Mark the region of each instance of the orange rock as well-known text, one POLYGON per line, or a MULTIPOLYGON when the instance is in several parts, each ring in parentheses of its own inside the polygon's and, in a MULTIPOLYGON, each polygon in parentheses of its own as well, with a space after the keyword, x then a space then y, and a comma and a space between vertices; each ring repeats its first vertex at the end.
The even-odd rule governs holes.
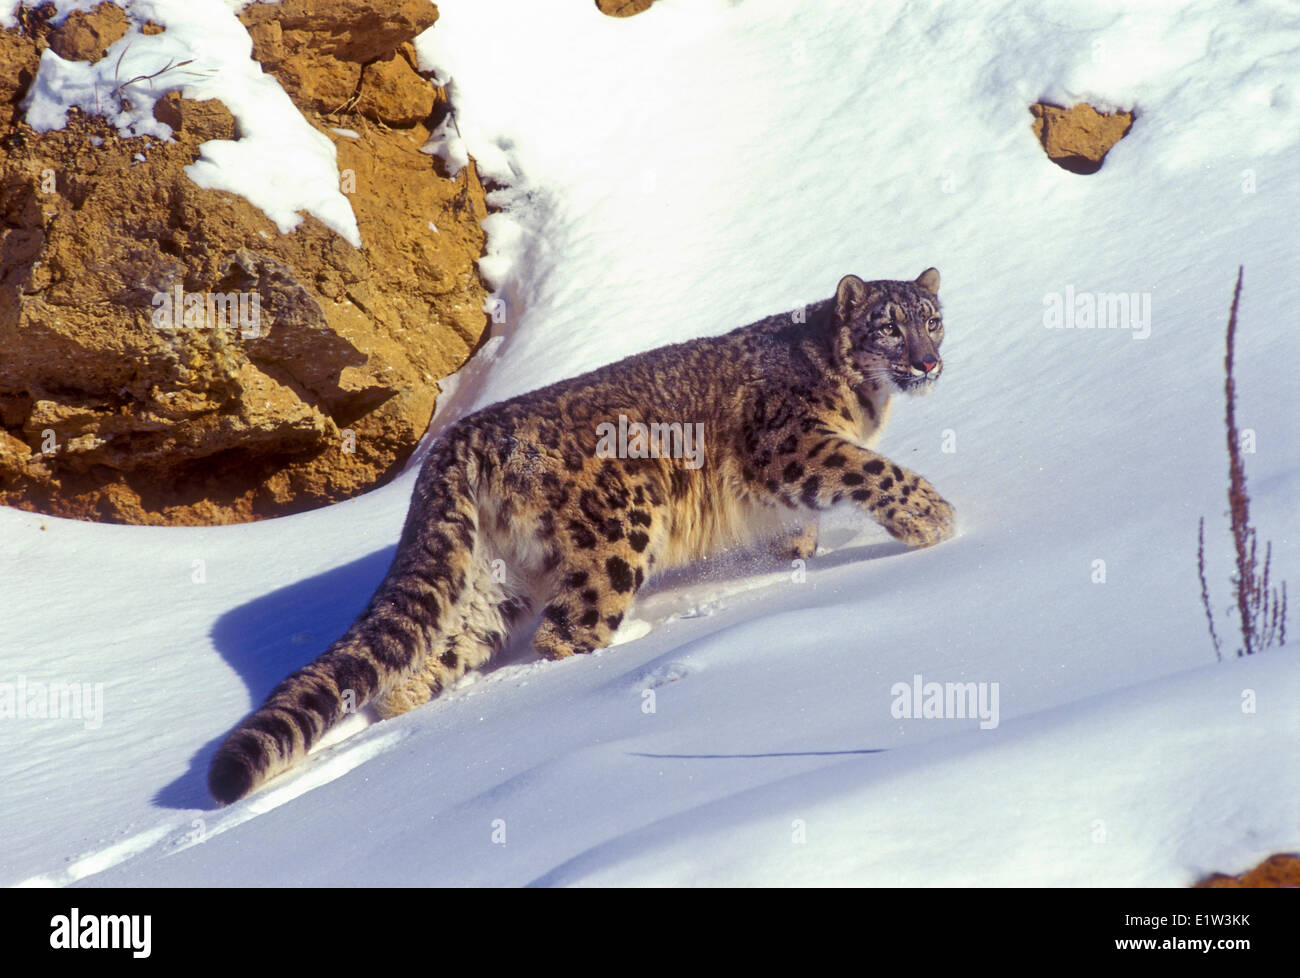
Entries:
POLYGON ((596 5, 602 12, 614 17, 628 17, 642 12, 651 6, 654 0, 596 0, 596 5))
POLYGON ((49 45, 58 55, 66 60, 75 60, 95 62, 101 59, 108 48, 125 34, 129 23, 127 16, 122 8, 113 3, 105 2, 88 11, 77 10, 71 13, 61 26, 50 35, 49 45))
POLYGON ((24 92, 31 79, 30 75, 24 76, 24 72, 32 71, 38 56, 36 41, 15 31, 0 31, 0 65, 6 66, 0 72, 0 105, 9 106, 15 104, 24 92))
POLYGON ((368 117, 392 125, 405 126, 428 119, 433 112, 436 100, 436 91, 429 81, 421 77, 401 54, 395 52, 385 58, 366 65, 362 71, 360 96, 355 108, 368 117))
POLYGON ((249 4, 238 14, 254 41, 254 56, 266 70, 274 74, 300 107, 326 113, 352 108, 347 102, 355 95, 363 66, 386 56, 437 22, 437 8, 427 0, 283 0, 274 4, 249 4))
POLYGON ((1064 169, 1081 174, 1091 174, 1099 170, 1107 153, 1131 128, 1134 118, 1132 112, 1100 113, 1087 103, 1080 103, 1069 109, 1041 102, 1031 106, 1030 111, 1035 116, 1032 128, 1050 158, 1064 169))
POLYGON ((1275 854, 1252 869, 1238 876, 1229 876, 1225 874, 1215 874, 1195 884, 1195 888, 1283 888, 1300 887, 1300 856, 1293 854, 1275 854))
MULTIPOLYGON (((121 138, 111 124, 71 111, 66 129, 37 134, 23 124, 0 129, 0 350, 0 503, 62 516, 117 522, 190 524, 235 522, 299 511, 359 494, 396 474, 424 432, 437 396, 436 380, 463 365, 486 331, 485 290, 475 265, 484 245, 485 194, 472 165, 450 180, 420 148, 430 135, 423 119, 396 130, 351 110, 327 117, 307 103, 361 63, 338 55, 404 62, 404 84, 429 93, 417 108, 436 107, 436 90, 410 68, 409 39, 437 18, 429 2, 291 2, 245 8, 275 57, 281 56, 281 84, 297 87, 304 114, 336 143, 342 184, 356 216, 364 247, 358 251, 310 215, 287 236, 242 196, 197 187, 183 172, 205 140, 236 138, 236 122, 224 105, 166 96, 154 113, 174 130, 174 142, 121 138), (258 296, 263 332, 243 331, 235 319, 187 327, 182 308, 196 294, 225 316, 224 296, 258 296), (181 320, 156 319, 159 296, 180 297, 181 320), (292 14, 271 27, 266 11, 292 14), (375 51, 376 36, 392 45, 375 51)), ((0 54, 15 53, 6 107, 13 114, 51 30, 30 11, 17 31, 0 32, 0 54)))

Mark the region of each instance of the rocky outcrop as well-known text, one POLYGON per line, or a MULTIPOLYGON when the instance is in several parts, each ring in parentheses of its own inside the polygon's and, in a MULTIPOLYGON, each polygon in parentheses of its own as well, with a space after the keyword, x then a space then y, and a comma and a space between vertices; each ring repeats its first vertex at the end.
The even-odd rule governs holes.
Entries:
POLYGON ((486 329, 485 290, 475 266, 483 247, 484 192, 471 165, 448 179, 421 150, 446 99, 438 88, 419 74, 410 40, 436 20, 436 8, 424 0, 292 0, 244 9, 256 56, 280 80, 307 117, 336 144, 342 189, 349 196, 364 246, 359 251, 310 214, 288 235, 240 195, 197 187, 184 173, 205 140, 238 138, 236 121, 219 101, 193 102, 171 94, 154 111, 174 132, 174 141, 120 137, 112 125, 73 110, 64 129, 38 134, 22 123, 18 105, 46 46, 67 58, 96 59, 127 27, 124 11, 108 3, 52 28, 48 9, 25 10, 18 30, 0 33, 0 58, 17 68, 0 79, 8 123, 0 136, 0 503, 58 515, 117 522, 196 524, 234 522, 300 511, 361 493, 397 473, 427 427, 437 394, 436 381, 465 363, 486 329))
POLYGON ((435 23, 438 11, 428 0, 394 0, 390 5, 372 0, 360 4, 347 0, 285 0, 272 4, 250 4, 239 15, 254 41, 254 57, 277 78, 300 107, 320 114, 354 110, 394 125, 410 125, 427 118, 434 108, 434 89, 417 73, 411 39, 435 23))
POLYGON ((596 0, 596 5, 602 12, 614 17, 628 17, 642 12, 651 6, 654 0, 596 0))
POLYGON ((1300 855, 1292 853, 1280 853, 1272 856, 1246 872, 1236 876, 1224 874, 1214 874, 1194 885, 1198 888, 1294 888, 1300 885, 1300 855))
POLYGON ((126 33, 129 21, 124 11, 112 3, 103 3, 90 11, 74 10, 58 29, 52 31, 49 37, 49 46, 61 57, 67 60, 97 61, 104 56, 106 50, 126 33))
POLYGON ((1032 105, 1030 110, 1034 117, 1032 128, 1050 159, 1066 170, 1079 174, 1092 174, 1100 169, 1106 155, 1115 144, 1127 134, 1133 123, 1133 112, 1102 113, 1086 103, 1080 103, 1069 109, 1048 103, 1040 102, 1032 105))

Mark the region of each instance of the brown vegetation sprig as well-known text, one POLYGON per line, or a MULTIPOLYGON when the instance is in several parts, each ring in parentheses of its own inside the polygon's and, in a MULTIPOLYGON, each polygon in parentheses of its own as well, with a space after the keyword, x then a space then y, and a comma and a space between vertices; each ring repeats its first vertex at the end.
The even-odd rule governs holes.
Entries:
MULTIPOLYGON (((129 87, 141 82, 147 82, 153 88, 153 80, 167 73, 180 70, 193 63, 193 59, 178 61, 170 58, 165 65, 150 73, 137 75, 124 81, 119 81, 119 75, 123 59, 131 46, 129 42, 121 52, 114 66, 114 76, 115 86, 109 94, 118 99, 119 111, 125 112, 135 108, 124 93, 129 87)), ((193 77, 210 77, 216 72, 200 70, 189 70, 180 73, 193 77)))
MULTIPOLYGON (((1229 459, 1229 512, 1236 556, 1236 572, 1233 578, 1236 595, 1236 604, 1243 644, 1237 651, 1237 657, 1248 656, 1273 645, 1284 646, 1287 608, 1286 582, 1282 581, 1280 589, 1271 584, 1271 543, 1266 543, 1262 570, 1259 565, 1255 527, 1250 524, 1248 495, 1244 465, 1240 451, 1240 438, 1235 419, 1235 381, 1233 372, 1236 325, 1244 269, 1239 268, 1227 329, 1225 365, 1226 377, 1225 391, 1226 405, 1225 421, 1229 459)), ((1198 568, 1201 584, 1201 595, 1217 657, 1221 658, 1221 645, 1215 629, 1204 568, 1204 521, 1202 517, 1198 539, 1198 568)))

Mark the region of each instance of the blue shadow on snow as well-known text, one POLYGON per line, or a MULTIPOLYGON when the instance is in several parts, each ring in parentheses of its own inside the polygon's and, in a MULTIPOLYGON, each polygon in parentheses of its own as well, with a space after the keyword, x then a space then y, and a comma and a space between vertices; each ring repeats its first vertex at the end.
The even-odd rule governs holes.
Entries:
MULTIPOLYGON (((391 565, 397 546, 389 546, 342 566, 282 588, 228 611, 217 620, 210 633, 214 646, 249 687, 250 709, 261 703, 277 683, 296 670, 312 661, 343 633, 364 608, 391 565)), ((215 808, 207 788, 207 772, 213 754, 227 733, 223 733, 197 750, 184 774, 159 790, 152 801, 161 807, 187 810, 215 808)))

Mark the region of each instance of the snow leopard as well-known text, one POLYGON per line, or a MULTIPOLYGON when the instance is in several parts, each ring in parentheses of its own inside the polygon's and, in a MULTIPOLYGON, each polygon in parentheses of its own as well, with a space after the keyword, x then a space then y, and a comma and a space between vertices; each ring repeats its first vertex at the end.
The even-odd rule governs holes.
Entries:
POLYGON ((850 273, 840 280, 832 297, 725 333, 661 347, 484 408, 442 430, 421 465, 392 565, 362 614, 319 658, 290 675, 221 744, 210 763, 209 788, 219 804, 232 803, 298 762, 343 715, 369 704, 385 719, 424 703, 491 658, 522 627, 535 628, 531 646, 551 661, 607 647, 649 578, 729 550, 771 543, 807 558, 815 552, 817 514, 836 505, 853 506, 909 547, 931 547, 955 533, 955 510, 926 479, 870 449, 885 424, 894 394, 928 394, 943 371, 939 272, 929 267, 914 280, 864 280, 850 273))

